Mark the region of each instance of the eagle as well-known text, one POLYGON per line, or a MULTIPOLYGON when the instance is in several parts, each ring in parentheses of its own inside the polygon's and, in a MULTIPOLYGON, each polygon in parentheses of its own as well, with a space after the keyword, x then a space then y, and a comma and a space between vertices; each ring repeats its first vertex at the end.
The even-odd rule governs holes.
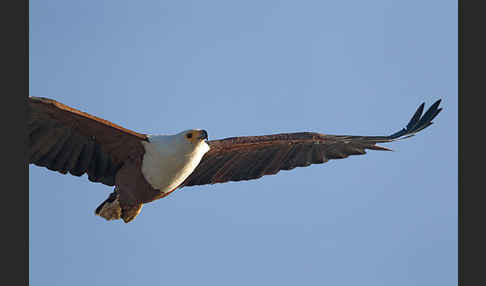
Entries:
POLYGON ((311 132, 285 133, 268 135, 233 137, 216 140, 208 140, 208 131, 201 129, 190 129, 171 135, 154 135, 138 133, 48 98, 30 96, 28 100, 29 118, 28 124, 29 140, 29 163, 62 173, 77 176, 87 175, 89 181, 103 184, 115 188, 106 199, 96 208, 95 214, 107 220, 116 220, 121 219, 126 223, 132 221, 140 212, 144 204, 163 198, 180 188, 192 186, 257 179, 263 176, 276 174, 281 170, 290 170, 295 168, 324 163, 329 160, 346 158, 351 155, 364 155, 367 149, 371 150, 392 151, 390 149, 377 145, 411 137, 431 125, 433 120, 441 111, 439 98, 424 114, 424 102, 420 105, 406 126, 399 131, 388 136, 366 136, 332 135, 311 132))

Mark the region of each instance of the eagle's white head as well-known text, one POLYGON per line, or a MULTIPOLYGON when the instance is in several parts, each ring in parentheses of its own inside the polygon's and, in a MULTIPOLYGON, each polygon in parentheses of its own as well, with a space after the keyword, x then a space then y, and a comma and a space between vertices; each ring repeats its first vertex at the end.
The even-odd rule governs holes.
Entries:
POLYGON ((181 149, 177 152, 187 153, 185 154, 194 153, 200 153, 201 158, 209 149, 209 145, 205 142, 208 138, 208 134, 206 130, 200 129, 189 129, 167 137, 170 142, 171 140, 171 144, 174 148, 181 149))
POLYGON ((198 144, 208 139, 208 134, 206 130, 200 129, 188 129, 190 130, 185 130, 175 135, 176 136, 186 138, 184 139, 188 141, 192 144, 198 144))
POLYGON ((205 153, 210 149, 206 141, 208 138, 208 134, 206 130, 198 129, 189 129, 172 135, 149 135, 149 142, 155 145, 160 146, 160 152, 165 153, 166 151, 170 151, 180 153, 191 153, 200 149, 205 153))

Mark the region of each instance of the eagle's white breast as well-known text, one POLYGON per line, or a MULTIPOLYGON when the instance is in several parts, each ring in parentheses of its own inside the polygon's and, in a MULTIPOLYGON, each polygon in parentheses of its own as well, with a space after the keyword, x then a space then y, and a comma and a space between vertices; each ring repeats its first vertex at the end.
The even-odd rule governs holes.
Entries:
POLYGON ((142 173, 146 179, 154 189, 157 189, 164 193, 170 192, 180 185, 194 170, 197 166, 206 152, 209 151, 209 146, 205 141, 191 142, 185 138, 183 132, 175 135, 155 135, 149 136, 149 142, 143 142, 145 148, 145 152, 142 164, 142 173))

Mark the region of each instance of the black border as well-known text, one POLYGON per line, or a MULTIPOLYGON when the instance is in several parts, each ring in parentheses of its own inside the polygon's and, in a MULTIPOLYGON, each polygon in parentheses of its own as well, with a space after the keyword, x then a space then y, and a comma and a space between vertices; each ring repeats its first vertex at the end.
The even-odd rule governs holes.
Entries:
POLYGON ((481 179, 484 174, 484 162, 480 162, 484 154, 484 141, 481 137, 484 130, 483 126, 485 121, 483 107, 479 102, 486 94, 484 88, 486 60, 485 60, 486 46, 484 42, 484 18, 484 9, 479 5, 480 1, 465 1, 459 0, 458 9, 459 34, 458 39, 459 43, 458 50, 458 78, 459 98, 458 102, 459 126, 458 158, 459 212, 459 242, 458 246, 459 254, 459 285, 486 285, 485 270, 485 261, 486 253, 484 245, 486 241, 485 229, 486 189, 481 179), (479 3, 474 7, 473 3, 479 3))
POLYGON ((463 223, 462 218, 463 209, 462 207, 463 203, 462 196, 463 182, 462 178, 463 164, 462 160, 463 156, 462 149, 462 125, 463 121, 461 120, 462 112, 463 77, 463 62, 462 58, 463 42, 463 15, 462 0, 458 0, 458 5, 458 285, 464 285, 463 256, 462 241, 463 243, 463 223))
POLYGON ((29 285, 29 262, 28 249, 29 245, 28 228, 29 205, 28 194, 28 138, 27 129, 28 111, 27 100, 29 89, 28 73, 29 59, 29 38, 28 27, 29 5, 28 0, 19 1, 2 1, 0 5, 2 28, 2 61, 1 70, 2 100, 0 118, 2 125, 2 183, 0 207, 2 222, 2 244, 3 248, 2 259, 4 265, 2 273, 2 284, 9 285, 29 285))
POLYGON ((463 231, 462 216, 462 194, 461 192, 463 183, 462 178, 462 174, 463 166, 462 161, 463 155, 461 151, 462 147, 462 122, 461 118, 462 112, 462 93, 463 83, 462 76, 463 78, 462 67, 462 47, 463 43, 462 38, 463 31, 462 14, 463 16, 462 1, 460 0, 458 2, 458 285, 464 285, 463 265, 463 261, 462 236, 463 231))

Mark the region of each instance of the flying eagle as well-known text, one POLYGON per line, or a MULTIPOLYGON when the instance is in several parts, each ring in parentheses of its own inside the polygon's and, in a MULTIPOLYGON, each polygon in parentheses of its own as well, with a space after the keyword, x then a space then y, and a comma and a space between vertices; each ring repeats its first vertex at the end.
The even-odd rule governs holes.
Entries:
POLYGON ((364 136, 330 135, 309 132, 276 134, 272 135, 236 137, 208 141, 208 134, 205 130, 197 129, 186 130, 173 135, 150 135, 138 133, 119 126, 108 121, 70 107, 51 99, 38 97, 29 97, 29 120, 28 125, 30 144, 29 162, 64 174, 69 173, 76 176, 87 174, 90 181, 116 187, 109 197, 96 208, 95 214, 109 220, 123 219, 125 223, 132 221, 139 213, 143 204, 163 198, 179 188, 191 186, 255 179, 284 170, 324 163, 331 159, 339 159, 354 155, 366 154, 365 149, 390 151, 390 149, 376 145, 410 137, 429 126, 443 108, 438 108, 441 100, 436 101, 423 115, 424 103, 421 104, 405 128, 389 136, 364 136))

